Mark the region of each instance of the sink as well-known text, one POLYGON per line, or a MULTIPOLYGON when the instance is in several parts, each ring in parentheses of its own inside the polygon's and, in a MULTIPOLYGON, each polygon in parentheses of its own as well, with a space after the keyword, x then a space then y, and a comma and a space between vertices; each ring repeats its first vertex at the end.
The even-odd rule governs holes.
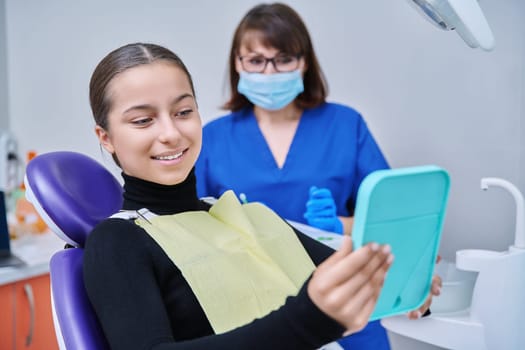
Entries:
POLYGON ((457 269, 454 263, 442 259, 442 261, 436 265, 434 273, 440 276, 443 282, 440 295, 434 298, 433 296, 431 308, 433 314, 450 313, 463 311, 469 308, 471 304, 473 290, 477 275, 477 272, 464 271, 457 269))

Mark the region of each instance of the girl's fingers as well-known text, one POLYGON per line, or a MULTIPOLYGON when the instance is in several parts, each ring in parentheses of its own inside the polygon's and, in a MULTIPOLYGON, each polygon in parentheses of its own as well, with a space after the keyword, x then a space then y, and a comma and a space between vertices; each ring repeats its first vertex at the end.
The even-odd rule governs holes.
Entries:
POLYGON ((330 256, 321 264, 317 268, 315 273, 320 273, 320 271, 328 270, 332 268, 336 263, 352 252, 352 242, 351 237, 347 236, 342 236, 342 243, 339 249, 330 256))
MULTIPOLYGON (((383 246, 377 254, 373 255, 371 259, 357 271, 347 278, 341 281, 332 292, 334 298, 340 298, 344 300, 344 298, 354 294, 365 285, 373 282, 376 275, 380 275, 383 278, 386 273, 386 271, 390 265, 393 257, 390 253, 390 246, 383 246)), ((337 264, 337 268, 342 268, 350 271, 351 267, 342 265, 344 262, 351 263, 348 259, 347 261, 342 261, 337 264)))
POLYGON ((361 248, 339 260, 330 271, 330 276, 337 285, 343 284, 352 279, 355 283, 360 282, 359 277, 356 281, 352 278, 357 277, 361 274, 365 279, 369 278, 382 264, 384 261, 390 254, 391 249, 389 245, 381 246, 375 243, 371 243, 366 246, 361 248))
POLYGON ((354 331, 364 327, 374 307, 385 279, 386 273, 393 259, 389 245, 383 246, 373 243, 352 252, 351 237, 343 237, 343 243, 339 251, 335 253, 319 266, 313 275, 307 287, 308 293, 312 301, 326 314, 336 320, 350 330, 354 331))
POLYGON ((339 250, 337 251, 342 257, 346 256, 352 252, 353 248, 353 244, 352 240, 350 236, 343 236, 342 241, 342 243, 339 250))
POLYGON ((346 336, 357 332, 363 329, 366 325, 376 305, 377 297, 375 298, 370 298, 363 304, 359 310, 359 315, 354 315, 354 320, 353 324, 343 324, 347 329, 343 335, 346 336))
MULTIPOLYGON (((327 292, 322 294, 323 298, 320 307, 324 311, 335 319, 346 326, 356 321, 361 313, 363 305, 367 303, 370 298, 375 300, 379 293, 384 282, 386 272, 391 264, 392 260, 386 257, 372 270, 365 271, 370 267, 367 266, 347 281, 332 288, 327 292)), ((369 262, 370 266, 375 265, 375 263, 369 262)), ((377 255, 373 259, 379 259, 377 255)))
POLYGON ((363 285, 356 293, 346 304, 343 309, 343 317, 352 322, 344 324, 347 328, 347 333, 352 333, 361 330, 366 324, 374 309, 386 276, 386 272, 391 264, 391 260, 381 266, 381 268, 376 271, 369 283, 363 285))

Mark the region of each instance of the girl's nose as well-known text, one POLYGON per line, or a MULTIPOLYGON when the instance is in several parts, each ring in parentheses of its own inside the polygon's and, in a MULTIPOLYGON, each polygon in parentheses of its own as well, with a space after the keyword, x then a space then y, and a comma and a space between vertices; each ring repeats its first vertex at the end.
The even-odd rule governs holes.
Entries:
POLYGON ((158 138, 160 142, 165 143, 171 142, 178 141, 181 135, 174 118, 168 115, 168 116, 161 118, 161 123, 159 123, 159 134, 158 138))

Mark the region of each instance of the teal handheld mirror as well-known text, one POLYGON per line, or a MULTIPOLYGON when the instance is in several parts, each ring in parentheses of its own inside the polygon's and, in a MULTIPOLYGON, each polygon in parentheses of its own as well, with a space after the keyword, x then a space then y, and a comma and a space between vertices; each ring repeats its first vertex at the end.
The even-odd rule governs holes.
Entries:
POLYGON ((414 310, 423 304, 429 292, 440 241, 450 184, 448 173, 440 167, 429 165, 423 166, 383 170, 376 171, 368 175, 360 185, 357 196, 352 234, 354 250, 370 242, 391 245, 394 261, 388 272, 377 303, 370 320, 378 319, 403 313, 414 310))

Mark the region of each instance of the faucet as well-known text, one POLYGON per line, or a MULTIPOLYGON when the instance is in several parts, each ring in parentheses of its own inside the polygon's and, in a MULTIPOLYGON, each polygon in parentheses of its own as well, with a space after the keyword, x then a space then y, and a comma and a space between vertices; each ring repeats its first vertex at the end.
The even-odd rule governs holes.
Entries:
POLYGON ((500 178, 493 178, 490 177, 486 178, 481 178, 481 189, 486 190, 491 186, 498 186, 503 188, 510 192, 514 198, 516 205, 516 216, 515 233, 515 237, 514 248, 525 249, 525 226, 524 217, 525 211, 524 198, 522 194, 517 187, 508 181, 500 178))

